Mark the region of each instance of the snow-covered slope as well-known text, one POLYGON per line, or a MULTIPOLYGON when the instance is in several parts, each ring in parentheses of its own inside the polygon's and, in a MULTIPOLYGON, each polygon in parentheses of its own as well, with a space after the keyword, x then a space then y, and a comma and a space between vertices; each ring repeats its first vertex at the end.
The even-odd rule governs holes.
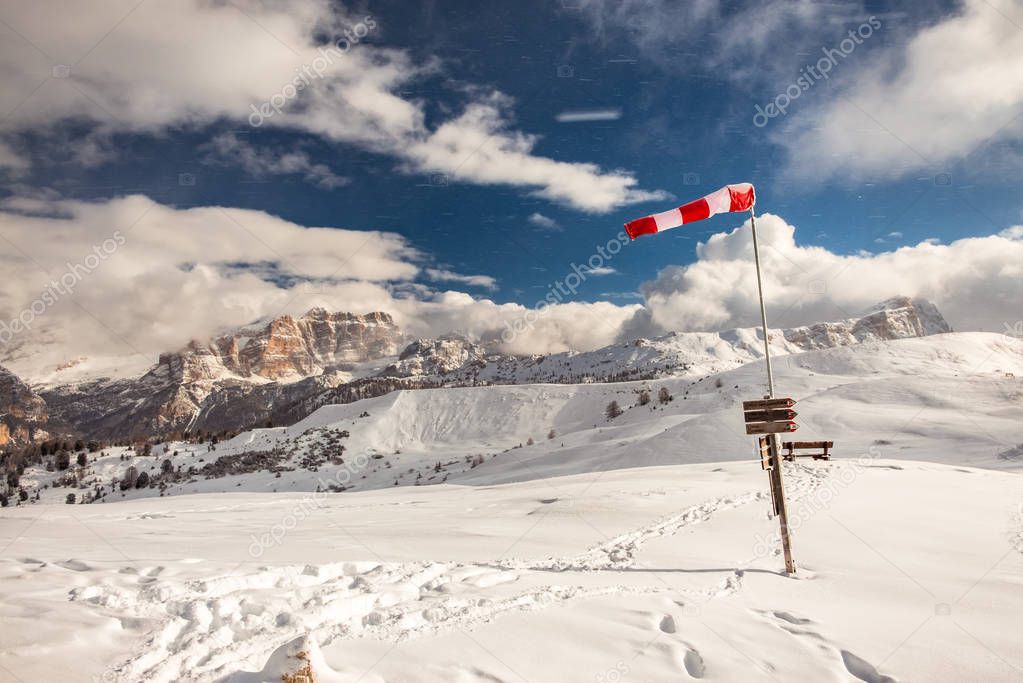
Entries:
MULTIPOLYGON (((329 495, 214 494, 83 507, 61 506, 5 511, 0 518, 0 582, 5 587, 0 609, 0 676, 16 680, 278 683, 288 674, 310 673, 321 683, 552 681, 887 681, 1017 681, 1023 668, 1018 622, 1023 609, 1023 522, 1019 515, 1023 481, 1017 474, 916 462, 867 459, 786 467, 798 575, 783 577, 763 471, 753 461, 620 470, 500 486, 436 486, 329 495)), ((935 459, 955 459, 954 451, 931 453, 935 459)))
POLYGON ((57 473, 30 467, 21 483, 50 504, 103 489, 103 505, 21 505, 0 511, 0 675, 22 680, 181 681, 265 683, 311 676, 322 683, 689 680, 744 681, 1015 681, 1023 669, 1017 621, 1023 610, 1023 434, 1023 341, 992 333, 952 333, 892 341, 871 341, 779 357, 776 367, 779 392, 798 399, 800 438, 834 439, 836 460, 784 465, 798 574, 784 577, 764 473, 752 456, 752 439, 741 434, 739 402, 763 394, 763 365, 758 360, 706 377, 575 385, 537 384, 401 391, 349 404, 325 406, 292 427, 252 430, 220 444, 158 444, 148 456, 123 447, 86 456, 87 466, 57 473), (128 466, 150 476, 153 487, 118 489, 128 466), (85 489, 51 485, 71 473, 82 478, 85 489), (613 400, 624 412, 609 421, 604 409, 613 400))
MULTIPOLYGON (((156 446, 149 457, 114 448, 84 469, 80 489, 43 489, 41 499, 61 503, 69 491, 89 497, 98 483, 104 487, 106 501, 196 492, 365 489, 450 482, 490 484, 631 467, 724 461, 752 457, 753 440, 742 433, 740 402, 764 393, 763 362, 755 362, 699 379, 670 378, 635 382, 570 385, 516 385, 399 391, 350 404, 325 406, 291 427, 252 430, 215 445, 174 443, 156 446), (150 476, 152 488, 112 491, 109 485, 133 465, 150 476), (625 412, 612 420, 605 418, 605 408, 614 400, 625 412), (160 476, 165 458, 174 472, 160 476), (661 388, 672 400, 660 402, 661 388), (651 400, 640 406, 645 391, 651 400)), ((1001 469, 1022 468, 1023 418, 1023 341, 990 333, 954 333, 888 342, 870 342, 791 355, 776 360, 777 390, 798 400, 798 440, 833 440, 838 457, 878 456, 897 459, 940 459, 951 464, 1001 469)), ((30 467, 21 481, 32 492, 67 475, 30 467)))

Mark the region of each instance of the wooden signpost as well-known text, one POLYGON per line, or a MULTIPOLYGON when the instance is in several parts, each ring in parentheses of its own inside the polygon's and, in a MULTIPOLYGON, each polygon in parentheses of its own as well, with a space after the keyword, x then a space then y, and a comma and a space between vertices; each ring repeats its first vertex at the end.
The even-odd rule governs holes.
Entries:
POLYGON ((793 575, 796 570, 792 554, 787 511, 777 434, 794 432, 799 427, 793 420, 798 414, 790 408, 796 404, 792 398, 768 398, 770 399, 745 401, 743 405, 744 418, 747 434, 761 435, 758 440, 762 469, 768 470, 773 511, 779 520, 786 572, 793 575))
POLYGON ((795 432, 798 426, 793 420, 798 414, 789 408, 796 402, 788 398, 747 401, 743 402, 744 417, 746 425, 746 433, 752 435, 786 433, 795 432))
POLYGON ((749 435, 756 435, 786 433, 794 432, 799 426, 792 422, 759 422, 757 423, 747 423, 745 432, 749 435))

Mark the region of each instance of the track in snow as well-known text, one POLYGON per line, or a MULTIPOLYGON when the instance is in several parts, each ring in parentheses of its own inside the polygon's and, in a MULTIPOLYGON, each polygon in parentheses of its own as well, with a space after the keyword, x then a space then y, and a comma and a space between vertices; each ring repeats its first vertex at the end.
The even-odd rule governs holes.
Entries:
MULTIPOLYGON (((413 562, 399 563, 349 562, 315 566, 264 567, 254 573, 178 582, 160 579, 159 567, 145 570, 135 589, 100 584, 72 590, 71 599, 111 610, 121 619, 152 619, 156 624, 136 656, 112 671, 113 680, 133 681, 216 680, 247 666, 257 668, 270 652, 308 634, 323 645, 336 640, 366 637, 396 642, 454 628, 474 627, 512 611, 535 611, 573 600, 633 592, 672 592, 687 601, 704 602, 741 591, 743 573, 739 569, 706 589, 689 591, 663 587, 638 588, 612 583, 598 586, 546 585, 552 569, 569 581, 574 571, 618 571, 633 566, 645 543, 709 520, 718 513, 767 499, 766 489, 712 499, 610 540, 577 555, 534 562, 511 560, 493 564, 413 562)), ((828 474, 826 468, 790 468, 790 494, 795 499, 812 494, 828 474)), ((686 655, 686 668, 693 675, 702 672, 702 660, 696 651, 686 655)))

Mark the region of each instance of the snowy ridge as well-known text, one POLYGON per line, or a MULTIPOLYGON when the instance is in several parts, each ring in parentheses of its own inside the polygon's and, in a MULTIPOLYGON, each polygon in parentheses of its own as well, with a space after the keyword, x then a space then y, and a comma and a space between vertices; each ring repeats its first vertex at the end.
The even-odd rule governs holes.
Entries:
MULTIPOLYGON (((407 347, 398 360, 380 373, 387 376, 431 378, 441 382, 510 383, 514 384, 544 382, 569 383, 635 379, 675 375, 698 376, 727 370, 763 357, 763 336, 760 328, 738 328, 719 332, 678 332, 653 339, 638 339, 587 352, 567 352, 544 356, 518 357, 489 354, 483 346, 464 339, 419 340, 407 347)), ((951 330, 935 306, 925 300, 896 297, 881 303, 856 318, 770 332, 772 354, 781 355, 859 343, 901 339, 945 333, 951 330)))

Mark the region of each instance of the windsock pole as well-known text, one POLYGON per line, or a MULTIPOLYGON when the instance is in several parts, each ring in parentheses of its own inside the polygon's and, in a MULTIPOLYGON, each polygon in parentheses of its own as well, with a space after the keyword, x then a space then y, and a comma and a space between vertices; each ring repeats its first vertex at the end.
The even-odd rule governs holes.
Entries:
POLYGON ((751 220, 751 227, 755 261, 762 326, 768 387, 768 398, 774 398, 774 384, 769 342, 768 327, 765 303, 763 292, 762 274, 758 238, 755 219, 755 211, 752 206, 750 210, 751 220))
MULTIPOLYGON (((786 570, 786 574, 795 574, 796 569, 792 554, 791 541, 788 522, 787 503, 785 497, 779 443, 777 434, 770 434, 768 438, 769 444, 769 457, 771 466, 769 473, 772 496, 778 517, 786 570)), ((774 382, 770 351, 770 344, 765 302, 763 292, 762 273, 754 208, 750 206, 751 225, 762 326, 767 377, 768 398, 774 398, 774 382)))

